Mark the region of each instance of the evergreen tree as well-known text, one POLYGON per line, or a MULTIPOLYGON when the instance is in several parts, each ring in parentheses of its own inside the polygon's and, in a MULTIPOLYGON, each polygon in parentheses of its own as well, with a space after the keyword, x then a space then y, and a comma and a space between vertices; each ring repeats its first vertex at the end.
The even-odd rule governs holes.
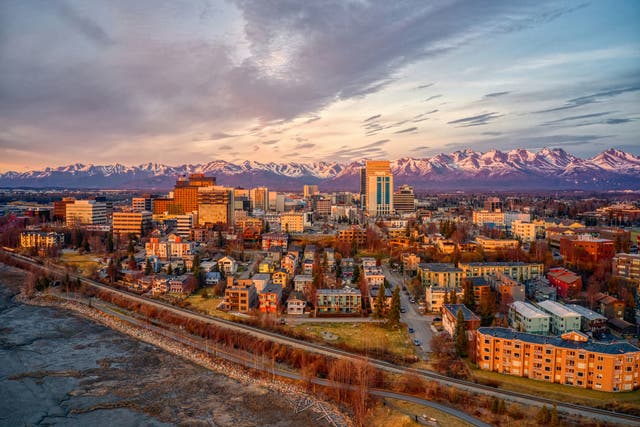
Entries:
POLYGON ((199 254, 196 254, 193 259, 192 272, 196 280, 197 284, 198 287, 202 287, 204 283, 204 277, 202 273, 200 265, 201 265, 200 257, 199 254))
POLYGON ((454 337, 455 340, 456 350, 459 356, 464 357, 467 355, 468 342, 465 327, 464 315, 462 309, 457 311, 456 320, 456 325, 454 337))
POLYGON ((352 279, 353 283, 358 283, 360 276, 360 268, 357 264, 354 268, 352 279))
POLYGON ((374 303, 374 307, 373 316, 378 319, 382 318, 383 316, 385 305, 385 290, 384 286, 378 287, 378 292, 374 303))
POLYGON ((457 304, 457 294, 455 290, 455 289, 451 292, 450 297, 450 304, 457 304))
POLYGON ((150 275, 152 272, 152 268, 150 260, 147 257, 145 264, 145 269, 144 274, 146 275, 150 275))
POLYGON ((475 303, 473 291, 473 283, 469 280, 465 280, 463 283, 463 304, 473 311, 475 310, 475 303))
POLYGON ((170 275, 174 274, 173 273, 173 271, 171 263, 169 263, 167 270, 167 274, 170 275))
POLYGON ((106 248, 106 249, 108 253, 112 253, 114 250, 114 246, 113 235, 111 232, 107 233, 106 248))
POLYGON ((397 285, 393 292, 391 306, 387 316, 388 322, 391 326, 398 326, 400 321, 400 311, 401 307, 400 294, 400 289, 397 285))
POLYGON ((131 238, 129 241, 128 248, 128 254, 133 255, 135 253, 135 249, 134 242, 131 238))
POLYGON ((269 233, 270 231, 270 225, 268 221, 265 221, 264 232, 265 233, 269 233))

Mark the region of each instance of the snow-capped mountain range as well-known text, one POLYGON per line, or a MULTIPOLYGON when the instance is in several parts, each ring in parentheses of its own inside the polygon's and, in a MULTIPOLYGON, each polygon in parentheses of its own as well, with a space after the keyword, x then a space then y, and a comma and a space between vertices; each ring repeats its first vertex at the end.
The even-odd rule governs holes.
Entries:
MULTIPOLYGON (((494 150, 482 153, 470 149, 423 158, 402 158, 390 162, 396 185, 409 184, 419 190, 468 189, 581 189, 589 190, 640 189, 640 157, 615 149, 609 149, 589 159, 578 158, 559 148, 545 148, 536 153, 521 148, 505 152, 494 150)), ((350 163, 326 162, 301 163, 295 162, 282 163, 246 161, 237 165, 220 159, 206 163, 175 166, 153 163, 140 164, 136 166, 77 164, 26 172, 7 172, 0 175, 0 187, 65 188, 91 188, 172 189, 177 177, 194 173, 203 173, 215 177, 220 185, 246 187, 267 186, 275 190, 300 190, 303 184, 319 184, 322 190, 357 190, 359 185, 359 170, 364 164, 364 160, 350 163)))

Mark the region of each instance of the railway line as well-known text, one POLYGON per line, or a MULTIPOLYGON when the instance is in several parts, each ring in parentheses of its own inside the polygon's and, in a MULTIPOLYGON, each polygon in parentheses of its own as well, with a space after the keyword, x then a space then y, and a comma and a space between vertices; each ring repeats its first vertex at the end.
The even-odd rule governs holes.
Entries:
MULTIPOLYGON (((615 412, 603 409, 554 400, 542 397, 492 387, 465 380, 457 379, 445 376, 432 371, 400 366, 382 360, 366 359, 372 366, 387 372, 398 374, 412 373, 426 380, 434 381, 440 384, 457 388, 466 391, 486 395, 529 406, 539 407, 556 405, 558 411, 565 414, 581 416, 602 421, 634 426, 640 426, 640 416, 615 412)), ((275 342, 303 350, 336 358, 346 358, 354 361, 361 360, 361 356, 349 352, 304 341, 254 327, 214 317, 201 314, 160 301, 150 299, 122 289, 117 289, 90 279, 70 274, 71 279, 78 279, 85 285, 102 291, 129 298, 134 301, 154 306, 191 319, 202 321, 234 331, 247 333, 259 338, 268 339, 275 342)), ((3 252, 17 260, 27 263, 31 266, 40 268, 49 273, 62 274, 67 273, 56 266, 48 266, 39 261, 4 249, 3 252)))

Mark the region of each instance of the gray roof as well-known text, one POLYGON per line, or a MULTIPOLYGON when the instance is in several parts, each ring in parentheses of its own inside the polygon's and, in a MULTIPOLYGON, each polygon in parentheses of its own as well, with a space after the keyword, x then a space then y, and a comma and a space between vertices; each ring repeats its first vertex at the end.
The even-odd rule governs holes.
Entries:
POLYGON ((425 270, 429 270, 435 272, 462 272, 462 270, 456 267, 451 263, 420 263, 418 268, 425 270))
POLYGON ((597 320, 602 320, 606 321, 607 319, 606 317, 589 309, 585 307, 574 304, 568 304, 567 307, 579 314, 583 317, 590 321, 597 320))
POLYGON ((640 352, 640 349, 627 342, 604 343, 591 340, 584 342, 564 340, 559 337, 548 336, 519 332, 509 328, 497 327, 482 327, 478 329, 478 333, 504 339, 518 340, 529 343, 543 345, 552 345, 556 347, 578 350, 585 350, 593 352, 613 355, 640 352))

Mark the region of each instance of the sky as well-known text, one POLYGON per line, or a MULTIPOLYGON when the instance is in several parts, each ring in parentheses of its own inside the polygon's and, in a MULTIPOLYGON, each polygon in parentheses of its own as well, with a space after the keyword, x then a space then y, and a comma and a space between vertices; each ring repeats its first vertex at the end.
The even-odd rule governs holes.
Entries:
POLYGON ((130 165, 152 162, 174 165, 213 161, 305 162, 374 159, 420 158, 465 149, 480 151, 558 147, 585 159, 613 146, 640 156, 640 1, 464 1, 442 0, 393 1, 151 0, 1 0, 0 5, 0 171, 21 171, 77 163, 119 163, 130 165))

